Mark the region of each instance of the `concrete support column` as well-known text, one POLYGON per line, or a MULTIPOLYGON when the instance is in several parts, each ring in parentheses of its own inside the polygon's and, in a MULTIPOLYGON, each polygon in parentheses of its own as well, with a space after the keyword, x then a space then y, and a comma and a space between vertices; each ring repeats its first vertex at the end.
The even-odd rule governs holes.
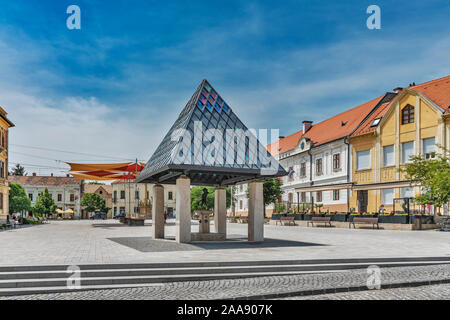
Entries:
POLYGON ((214 205, 214 218, 215 232, 217 233, 221 233, 226 234, 226 189, 221 187, 219 187, 215 189, 214 205))
POLYGON ((190 192, 190 180, 187 176, 183 175, 176 180, 176 243, 187 243, 191 242, 191 215, 190 192))
POLYGON ((249 185, 248 225, 248 240, 255 242, 262 242, 264 239, 264 214, 263 191, 263 183, 260 181, 252 181, 249 185))
POLYGON ((153 195, 152 214, 153 238, 154 239, 164 239, 164 186, 157 184, 153 186, 152 191, 153 195))

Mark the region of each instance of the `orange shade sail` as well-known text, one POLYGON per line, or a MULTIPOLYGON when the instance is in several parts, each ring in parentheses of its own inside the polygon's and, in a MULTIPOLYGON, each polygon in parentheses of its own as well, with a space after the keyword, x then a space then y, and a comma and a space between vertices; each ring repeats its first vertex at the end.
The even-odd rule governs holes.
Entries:
POLYGON ((127 168, 130 164, 131 163, 127 163, 105 164, 89 164, 71 163, 67 163, 70 167, 70 171, 124 171, 123 168, 127 168))

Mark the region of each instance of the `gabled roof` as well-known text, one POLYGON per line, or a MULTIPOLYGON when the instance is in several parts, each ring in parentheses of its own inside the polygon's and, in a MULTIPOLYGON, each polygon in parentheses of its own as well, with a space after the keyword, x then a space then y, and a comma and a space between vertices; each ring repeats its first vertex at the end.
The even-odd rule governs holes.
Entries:
POLYGON ((410 87, 408 88, 422 93, 423 94, 437 105, 444 110, 446 114, 450 113, 450 75, 442 78, 434 80, 410 87))
POLYGON ((54 186, 75 185, 81 185, 81 181, 79 181, 72 177, 45 176, 17 176, 11 175, 13 176, 8 176, 8 181, 11 183, 19 184, 23 186, 54 186))
POLYGON ((255 136, 251 134, 241 142, 228 138, 228 131, 249 133, 248 129, 224 100, 211 85, 207 80, 203 80, 138 177, 136 182, 174 184, 178 176, 182 174, 190 175, 191 184, 206 185, 228 185, 257 178, 267 178, 285 175, 285 171, 255 136), (206 139, 205 133, 211 129, 221 131, 221 136, 206 139), (186 131, 188 135, 171 140, 179 131, 186 131), (219 142, 222 137, 223 144, 216 148, 214 143, 219 142), (195 126, 201 123, 201 128, 195 126), (250 138, 253 141, 250 148, 250 138), (244 151, 239 153, 238 149, 244 151))
POLYGON ((109 194, 112 194, 112 186, 110 185, 92 184, 84 184, 83 189, 84 187, 84 193, 96 193, 98 189, 102 189, 109 194))
MULTIPOLYGON (((381 96, 376 98, 358 106, 315 124, 304 134, 302 130, 288 136, 279 140, 278 151, 280 154, 294 149, 299 143, 300 139, 304 137, 310 139, 314 147, 343 138, 351 134, 365 118, 375 107, 381 100, 385 96, 381 96)), ((268 148, 273 154, 277 154, 276 150, 272 150, 274 144, 268 146, 268 148)))
MULTIPOLYGON (((446 113, 450 113, 450 76, 434 80, 417 85, 411 86, 405 89, 418 92, 424 95, 434 103, 446 113)), ((394 99, 389 102, 382 104, 366 119, 352 135, 353 137, 376 131, 377 126, 372 126, 373 122, 376 118, 382 119, 391 107, 394 101, 394 99)))

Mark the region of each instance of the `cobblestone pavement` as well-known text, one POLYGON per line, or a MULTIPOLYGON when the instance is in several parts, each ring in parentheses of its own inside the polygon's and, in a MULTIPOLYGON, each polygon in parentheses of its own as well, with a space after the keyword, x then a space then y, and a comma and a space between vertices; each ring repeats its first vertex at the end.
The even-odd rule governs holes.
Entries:
MULTIPOLYGON (((204 248, 197 244, 191 244, 198 249, 182 250, 160 250, 146 246, 151 242, 144 240, 152 235, 151 221, 146 221, 146 225, 141 227, 128 227, 114 220, 80 220, 78 221, 53 221, 48 224, 0 232, 0 265, 87 264, 175 262, 210 261, 225 261, 319 259, 391 257, 449 256, 450 252, 450 241, 448 233, 435 231, 404 231, 361 229, 350 229, 311 227, 265 225, 264 232, 267 241, 263 244, 249 244, 245 243, 204 248), (124 239, 129 245, 119 242, 124 239), (144 243, 139 242, 143 237, 144 243)), ((246 237, 248 228, 246 224, 228 223, 227 234, 246 237)), ((173 219, 165 228, 167 237, 175 237, 175 225, 173 219)), ((199 228, 195 221, 191 227, 194 232, 199 228)))
POLYGON ((282 298, 282 300, 450 300, 450 284, 443 284, 441 285, 434 285, 414 287, 389 289, 374 290, 329 294, 310 296, 306 297, 302 296, 282 298))
MULTIPOLYGON (((358 288, 362 290, 366 290, 368 274, 366 269, 343 272, 279 276, 273 276, 225 280, 178 282, 168 283, 158 286, 153 286, 117 289, 82 291, 67 293, 56 293, 6 297, 0 297, 6 299, 56 300, 63 299, 98 299, 103 300, 134 299, 138 300, 153 299, 236 299, 248 297, 257 299, 262 298, 273 298, 291 295, 311 294, 313 290, 322 292, 326 289, 349 288, 358 288)), ((450 267, 446 265, 436 265, 432 266, 381 268, 381 282, 382 286, 389 285, 402 284, 420 281, 430 285, 429 281, 450 281, 450 267)), ((347 294, 357 297, 359 293, 364 297, 369 294, 378 294, 362 291, 347 294)), ((307 298, 316 299, 317 295, 312 295, 307 298)), ((337 299, 345 296, 336 294, 337 299)), ((449 286, 445 284, 444 289, 449 286)), ((327 295, 326 298, 334 295, 327 295)))

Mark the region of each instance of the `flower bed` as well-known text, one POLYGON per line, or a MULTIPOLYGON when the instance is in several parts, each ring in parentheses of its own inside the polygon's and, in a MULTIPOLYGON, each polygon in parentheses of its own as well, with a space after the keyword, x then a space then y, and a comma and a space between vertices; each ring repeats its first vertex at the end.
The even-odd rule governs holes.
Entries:
POLYGON ((379 218, 378 222, 381 223, 387 223, 404 224, 408 224, 410 219, 409 220, 409 215, 405 214, 398 214, 394 215, 379 215, 379 218))
POLYGON ((330 221, 345 222, 348 220, 348 214, 346 213, 338 213, 336 214, 327 214, 326 216, 331 218, 330 221))

